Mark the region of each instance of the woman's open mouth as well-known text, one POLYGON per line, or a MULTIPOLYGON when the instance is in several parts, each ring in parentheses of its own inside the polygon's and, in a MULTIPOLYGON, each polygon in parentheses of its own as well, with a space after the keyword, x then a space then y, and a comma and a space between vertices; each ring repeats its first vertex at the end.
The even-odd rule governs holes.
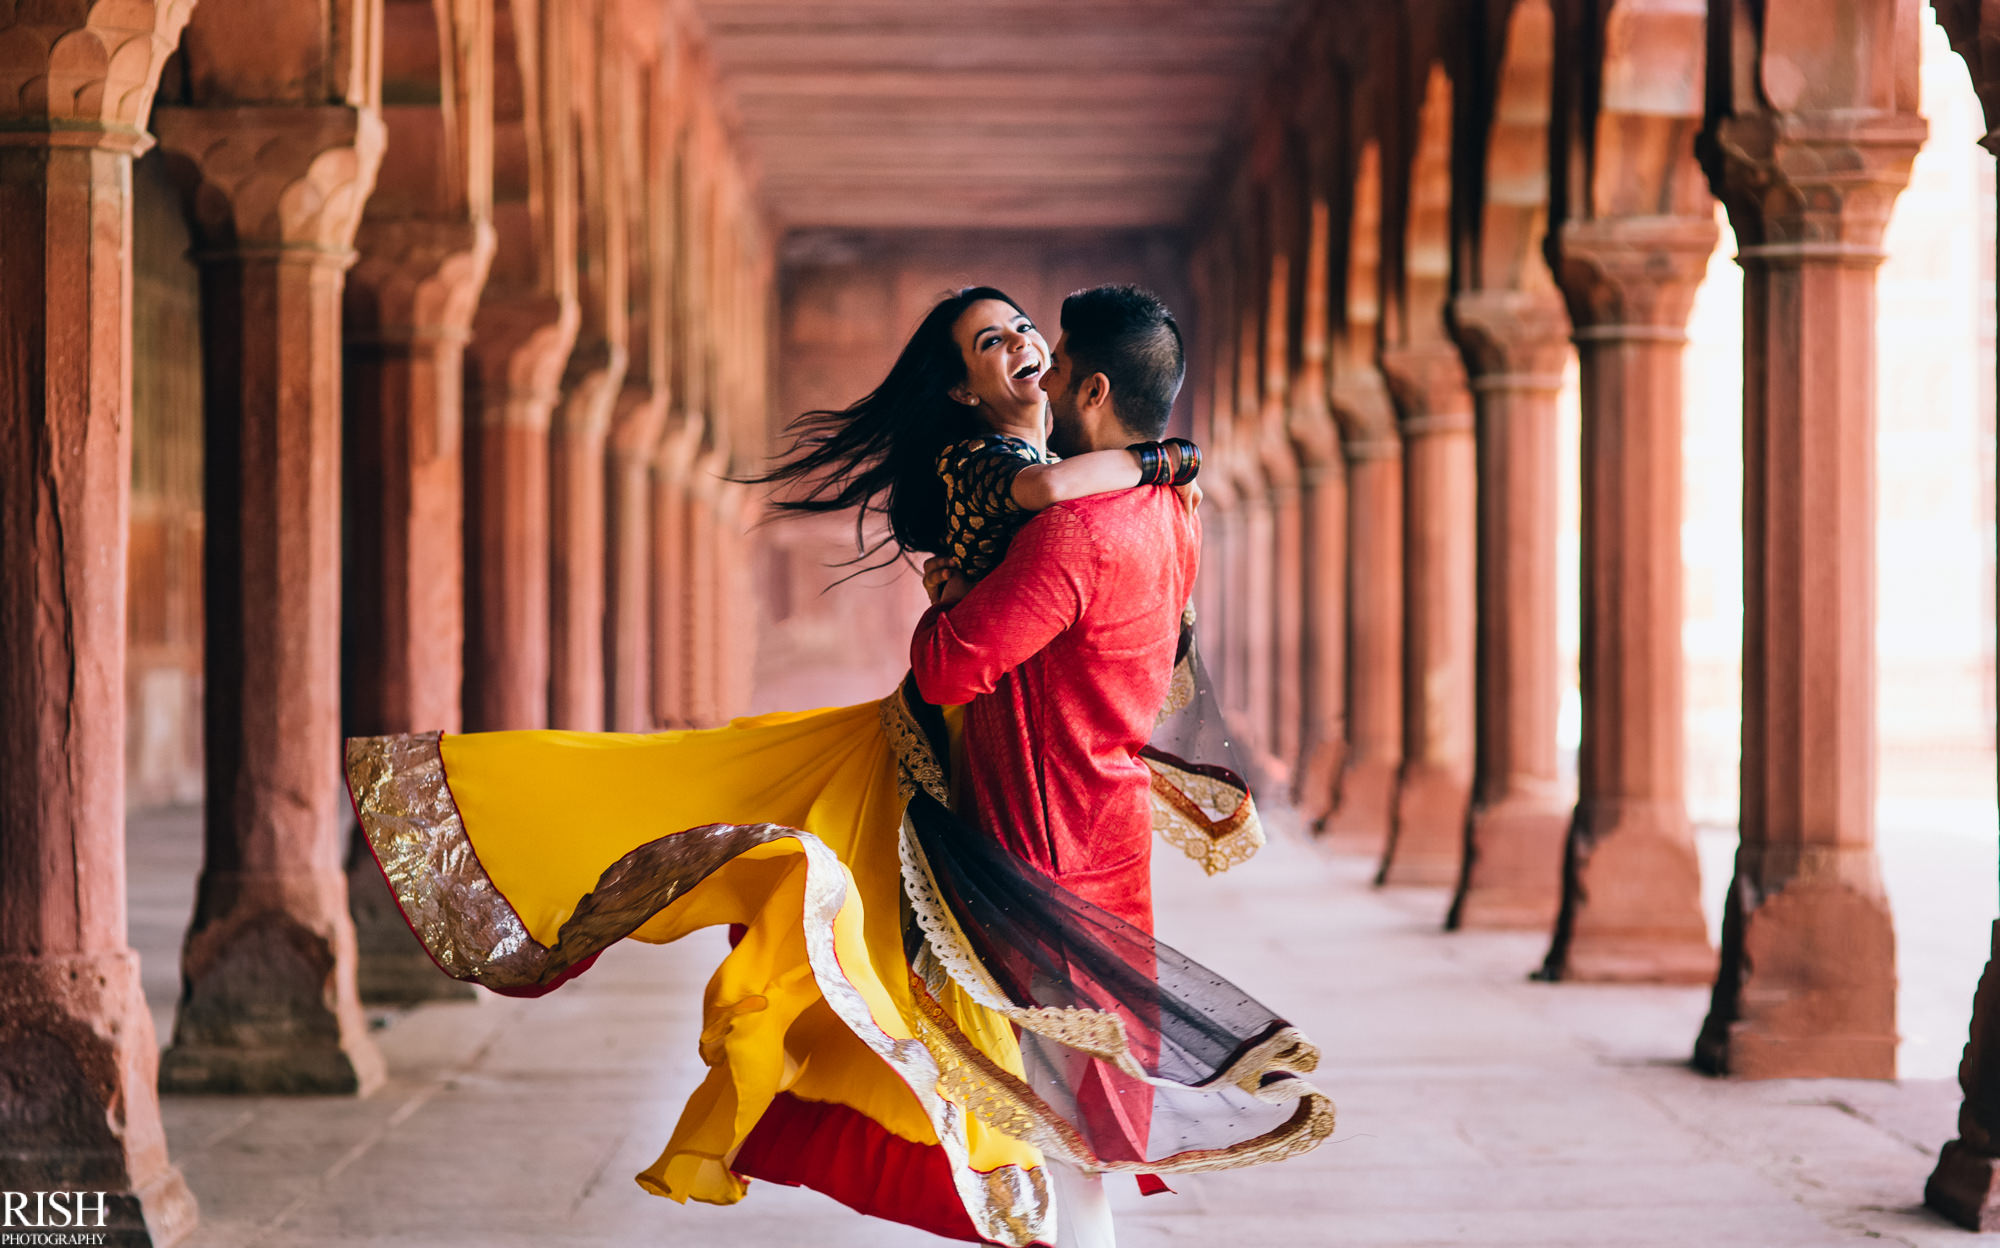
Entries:
POLYGON ((1040 360, 1032 360, 1011 374, 1014 380, 1026 380, 1038 376, 1044 367, 1040 360))

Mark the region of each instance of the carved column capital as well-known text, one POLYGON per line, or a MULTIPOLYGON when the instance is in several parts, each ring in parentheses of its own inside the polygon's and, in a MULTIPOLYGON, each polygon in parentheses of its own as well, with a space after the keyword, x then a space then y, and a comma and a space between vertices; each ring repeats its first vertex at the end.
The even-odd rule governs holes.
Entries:
POLYGON ((1733 115, 1713 123, 1696 145, 1713 190, 1728 209, 1743 262, 1832 261, 1873 266, 1883 260, 1882 239, 1895 199, 1908 182, 1911 164, 1928 131, 1924 119, 1912 113, 1821 113, 1802 115, 1764 112, 1733 115))
POLYGON ((1447 308, 1449 324, 1459 347, 1474 390, 1505 389, 1559 392, 1570 349, 1571 328, 1561 300, 1552 292, 1489 290, 1463 293, 1453 298, 1447 308))
POLYGON ((1473 418, 1464 363, 1455 345, 1441 339, 1383 349, 1380 360, 1381 372, 1400 415, 1400 428, 1405 438, 1437 433, 1472 431, 1473 418))
POLYGON ((669 396, 664 389, 644 384, 628 382, 622 388, 613 404, 609 436, 612 450, 622 458, 650 461, 657 447, 670 410, 669 396))
POLYGON ((176 46, 196 0, 137 0, 116 4, 90 0, 43 0, 0 6, 0 144, 105 147, 137 155, 152 144, 143 127, 150 112, 162 65, 176 46))
POLYGON ((1303 374, 1291 389, 1292 399, 1286 416, 1285 431, 1306 479, 1314 479, 1328 468, 1337 468, 1342 461, 1340 427, 1336 419, 1323 367, 1303 374))
POLYGON ((1568 222, 1549 236, 1549 257, 1579 342, 1608 339, 1657 339, 1678 343, 1684 341, 1687 320, 1720 232, 1712 217, 1620 217, 1568 222))
POLYGON ((375 110, 341 105, 174 107, 157 109, 152 122, 190 205, 192 221, 204 247, 243 254, 272 251, 315 257, 343 268, 354 259, 352 246, 385 146, 385 129, 375 110))
POLYGON ((462 343, 468 338, 495 248, 495 233, 490 223, 473 220, 366 220, 360 225, 355 241, 356 261, 347 279, 345 329, 349 342, 387 344, 443 339, 462 343))
POLYGON ((1342 431, 1345 455, 1349 461, 1398 457, 1401 450, 1396 418, 1395 404, 1381 370, 1372 363, 1355 363, 1348 367, 1338 368, 1328 397, 1342 431))

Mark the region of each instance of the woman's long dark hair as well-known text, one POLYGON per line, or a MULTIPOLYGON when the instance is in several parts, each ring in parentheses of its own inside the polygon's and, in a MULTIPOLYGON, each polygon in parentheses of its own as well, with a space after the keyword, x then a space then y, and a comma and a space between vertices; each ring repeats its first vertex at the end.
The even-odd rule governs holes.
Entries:
POLYGON ((774 500, 774 506, 787 511, 821 513, 856 508, 857 563, 894 544, 897 551, 860 571, 881 567, 910 552, 936 553, 943 544, 945 494, 935 463, 943 448, 986 431, 977 409, 952 399, 949 392, 967 378, 964 359, 953 332, 960 315, 973 303, 995 299, 1023 311, 1010 296, 991 286, 965 287, 936 304, 924 318, 881 384, 845 409, 808 411, 789 423, 793 446, 767 473, 744 480, 750 484, 800 486, 774 500), (870 545, 866 525, 872 513, 887 516, 890 533, 870 545))

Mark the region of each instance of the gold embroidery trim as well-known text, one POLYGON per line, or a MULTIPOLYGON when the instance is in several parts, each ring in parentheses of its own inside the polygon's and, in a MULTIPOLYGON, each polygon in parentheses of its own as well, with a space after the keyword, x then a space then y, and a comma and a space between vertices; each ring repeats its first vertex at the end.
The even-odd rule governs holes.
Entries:
POLYGON ((899 690, 880 702, 878 714, 898 764, 898 789, 906 802, 920 789, 948 807, 950 800, 944 767, 932 750, 928 737, 909 710, 899 690))
MULTIPOLYGON (((1295 1029, 1286 1027, 1244 1054, 1226 1073, 1204 1087, 1233 1086, 1247 1090, 1268 1103, 1299 1102, 1293 1114, 1280 1125, 1236 1145, 1188 1150, 1158 1160, 1109 1162, 1096 1155, 1078 1131, 1019 1077, 1000 1066, 965 1037, 920 980, 911 988, 919 1009, 919 1035, 940 1061, 942 1090, 993 1129, 1037 1148, 1046 1156, 1095 1172, 1152 1173, 1199 1173, 1264 1164, 1308 1152, 1333 1134, 1337 1115, 1333 1103, 1316 1088, 1297 1078, 1281 1078, 1263 1086, 1266 1073, 1293 1071, 1301 1059, 1316 1060, 1316 1052, 1295 1029), (1282 1095, 1270 1090, 1287 1085, 1282 1095)), ((1148 1080, 1161 1086, 1187 1088, 1167 1081, 1148 1080)))
POLYGON ((1142 756, 1150 772, 1152 827, 1159 836, 1214 875, 1252 858, 1267 842, 1252 796, 1244 789, 1221 779, 1175 766, 1150 753, 1142 756))

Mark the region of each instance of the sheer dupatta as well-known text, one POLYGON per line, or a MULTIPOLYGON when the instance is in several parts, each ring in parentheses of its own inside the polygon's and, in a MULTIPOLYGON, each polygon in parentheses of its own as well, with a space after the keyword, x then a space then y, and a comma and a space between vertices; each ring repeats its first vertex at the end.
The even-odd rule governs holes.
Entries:
MULTIPOLYGON (((1070 892, 1003 850, 991 834, 968 824, 949 809, 949 746, 942 717, 908 682, 885 706, 908 800, 900 844, 908 914, 905 940, 920 1001, 934 1000, 949 984, 1016 1025, 1035 1084, 1000 1069, 940 1028, 939 1043, 957 1053, 940 1086, 990 1126, 1082 1169, 1158 1174, 1232 1168, 1281 1159, 1313 1148, 1334 1129, 1332 1102, 1302 1077, 1315 1069, 1319 1052, 1297 1029, 1224 979, 1139 928, 1070 892)), ((1236 830, 1255 826, 1254 808, 1236 830)), ((1155 765, 1156 811, 1162 770, 1155 765)))

